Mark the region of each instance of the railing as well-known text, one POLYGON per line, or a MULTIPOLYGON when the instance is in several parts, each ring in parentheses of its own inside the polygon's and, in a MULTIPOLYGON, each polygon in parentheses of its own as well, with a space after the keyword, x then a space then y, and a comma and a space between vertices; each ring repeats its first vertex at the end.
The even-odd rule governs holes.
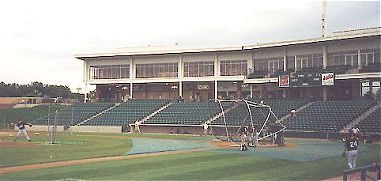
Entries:
POLYGON ((381 178, 381 170, 380 163, 374 163, 374 164, 357 168, 357 169, 348 170, 344 171, 343 176, 343 181, 347 181, 348 179, 348 175, 350 175, 356 172, 361 172, 361 176, 360 177, 361 181, 370 180, 380 180, 381 178), (371 176, 367 175, 367 172, 370 171, 376 172, 376 178, 372 178, 371 176))

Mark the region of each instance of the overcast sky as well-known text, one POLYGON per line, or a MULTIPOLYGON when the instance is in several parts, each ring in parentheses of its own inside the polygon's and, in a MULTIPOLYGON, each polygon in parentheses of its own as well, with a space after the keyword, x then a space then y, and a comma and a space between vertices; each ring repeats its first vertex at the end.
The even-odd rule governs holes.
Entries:
MULTIPOLYGON (((106 0, 102 1, 86 0, 5 0, 0 2, 0 82, 13 83, 29 83, 33 81, 38 81, 47 84, 68 85, 74 92, 77 87, 84 87, 82 76, 82 61, 75 59, 73 55, 77 53, 105 51, 123 47, 129 47, 149 45, 173 45, 178 42, 180 46, 196 48, 237 46, 268 42, 309 38, 321 36, 321 17, 322 1, 269 1, 235 0, 225 1, 217 0, 213 1, 201 0, 106 0)), ((367 2, 361 1, 328 1, 328 32, 380 26, 380 1, 367 2)))

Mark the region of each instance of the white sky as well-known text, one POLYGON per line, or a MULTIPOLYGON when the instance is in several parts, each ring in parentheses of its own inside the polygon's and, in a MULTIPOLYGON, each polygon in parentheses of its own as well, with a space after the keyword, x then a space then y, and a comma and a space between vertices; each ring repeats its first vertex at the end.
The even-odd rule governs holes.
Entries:
MULTIPOLYGON (((237 0, 226 1, 212 0, 109 0, 100 1, 90 0, 9 0, 0 2, 0 82, 13 83, 29 83, 33 81, 38 81, 46 84, 67 85, 74 91, 78 87, 84 87, 82 76, 82 61, 74 58, 74 53, 105 51, 123 47, 129 47, 150 45, 173 45, 179 41, 180 46, 198 48, 211 47, 240 46, 273 41, 292 40, 316 37, 321 35, 321 1, 275 1, 267 0, 263 1, 237 0)), ((329 32, 351 29, 380 26, 380 1, 367 2, 345 1, 334 2, 328 1, 328 28, 329 32)))

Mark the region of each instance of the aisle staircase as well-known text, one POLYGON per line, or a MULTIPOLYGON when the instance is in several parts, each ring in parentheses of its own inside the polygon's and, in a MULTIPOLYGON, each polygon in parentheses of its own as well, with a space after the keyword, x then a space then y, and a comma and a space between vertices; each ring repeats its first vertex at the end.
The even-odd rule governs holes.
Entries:
POLYGON ((97 114, 96 114, 89 118, 77 124, 76 126, 80 126, 91 120, 100 116, 105 113, 110 111, 121 104, 122 103, 117 103, 113 106, 112 106, 109 108, 97 114))
POLYGON ((380 108, 381 108, 381 101, 378 101, 377 104, 372 107, 358 117, 351 122, 340 131, 345 132, 343 131, 347 130, 354 127, 354 126, 358 124, 366 118, 375 111, 380 108))

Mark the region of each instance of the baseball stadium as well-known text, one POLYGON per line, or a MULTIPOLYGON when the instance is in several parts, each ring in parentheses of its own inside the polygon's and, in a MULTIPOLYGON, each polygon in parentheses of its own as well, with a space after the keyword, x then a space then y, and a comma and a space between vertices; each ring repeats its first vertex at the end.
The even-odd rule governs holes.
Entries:
POLYGON ((153 46, 117 49, 116 51, 74 54, 76 59, 83 62, 83 80, 87 87, 95 86, 95 99, 85 98, 85 102, 69 104, 49 104, 6 112, 0 109, 0 113, 4 116, 4 126, 17 117, 21 117, 31 125, 26 126, 31 141, 21 136, 15 143, 15 130, 0 131, 0 180, 380 180, 381 144, 381 93, 380 89, 381 75, 380 43, 381 27, 336 32, 316 38, 231 47, 196 49, 185 49, 178 47, 153 46), (347 134, 353 134, 359 137, 357 160, 350 170, 343 151, 347 134))

